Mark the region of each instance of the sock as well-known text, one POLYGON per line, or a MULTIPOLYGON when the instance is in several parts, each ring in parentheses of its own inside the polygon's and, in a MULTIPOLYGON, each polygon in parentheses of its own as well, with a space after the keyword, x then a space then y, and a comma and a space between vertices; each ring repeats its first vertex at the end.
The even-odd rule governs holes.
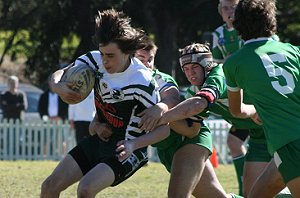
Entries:
POLYGON ((239 188, 239 195, 243 195, 243 172, 245 156, 243 155, 239 155, 241 156, 238 156, 234 158, 233 157, 233 162, 235 169, 237 177, 239 188))
POLYGON ((231 197, 234 198, 242 198, 244 197, 231 193, 230 192, 231 197))

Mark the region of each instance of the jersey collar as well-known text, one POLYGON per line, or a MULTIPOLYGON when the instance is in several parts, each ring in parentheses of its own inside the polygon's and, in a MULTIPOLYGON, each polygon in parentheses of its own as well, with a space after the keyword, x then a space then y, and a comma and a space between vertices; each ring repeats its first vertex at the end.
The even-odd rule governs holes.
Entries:
POLYGON ((252 39, 245 41, 244 45, 245 44, 246 46, 246 44, 256 42, 261 41, 274 40, 270 37, 260 37, 258 38, 252 39))

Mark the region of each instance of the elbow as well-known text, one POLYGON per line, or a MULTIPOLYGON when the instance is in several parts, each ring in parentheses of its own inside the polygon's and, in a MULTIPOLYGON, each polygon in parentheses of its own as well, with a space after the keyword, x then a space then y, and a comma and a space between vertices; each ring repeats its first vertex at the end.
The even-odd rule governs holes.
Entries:
POLYGON ((208 104, 207 100, 203 98, 197 97, 195 97, 195 102, 190 106, 193 112, 193 115, 195 115, 202 112, 203 110, 207 108, 208 104))
POLYGON ((231 113, 233 117, 240 118, 242 118, 242 114, 241 111, 233 109, 230 109, 230 113, 231 113))
POLYGON ((199 134, 199 130, 195 131, 194 131, 187 134, 186 137, 190 138, 191 139, 195 137, 199 134))

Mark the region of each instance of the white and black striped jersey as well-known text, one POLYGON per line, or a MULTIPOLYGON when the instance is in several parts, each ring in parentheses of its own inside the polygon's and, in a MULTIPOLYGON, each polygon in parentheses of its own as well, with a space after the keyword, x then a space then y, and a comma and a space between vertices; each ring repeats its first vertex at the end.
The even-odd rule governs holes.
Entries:
POLYGON ((108 123, 113 128, 113 134, 111 138, 124 139, 132 139, 146 133, 137 127, 140 119, 137 114, 154 105, 160 100, 157 84, 152 76, 152 72, 143 65, 136 58, 132 58, 130 66, 123 72, 119 73, 108 73, 103 66, 101 55, 99 51, 92 51, 84 55, 83 55, 76 59, 75 64, 84 63, 93 68, 96 72, 96 79, 94 89, 95 105, 100 122, 108 123))

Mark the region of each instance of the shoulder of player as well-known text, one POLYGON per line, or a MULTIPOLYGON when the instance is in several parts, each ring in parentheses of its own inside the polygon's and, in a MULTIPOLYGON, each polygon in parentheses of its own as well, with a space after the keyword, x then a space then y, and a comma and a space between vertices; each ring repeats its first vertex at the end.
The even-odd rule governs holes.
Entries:
POLYGON ((216 66, 212 68, 208 74, 206 79, 205 82, 209 79, 218 78, 224 78, 223 65, 224 64, 217 64, 216 66))
POLYGON ((75 63, 83 63, 95 69, 95 68, 99 69, 99 66, 102 65, 103 65, 102 62, 101 55, 99 50, 93 50, 95 51, 90 51, 85 54, 82 55, 78 57, 75 61, 75 63))
POLYGON ((166 73, 162 72, 157 69, 156 68, 153 72, 153 76, 154 76, 156 80, 159 79, 161 79, 166 82, 171 82, 175 84, 177 84, 174 78, 170 75, 166 73))
POLYGON ((147 85, 153 80, 152 71, 151 71, 146 67, 134 59, 132 59, 132 62, 129 68, 128 75, 132 85, 133 84, 147 85))

